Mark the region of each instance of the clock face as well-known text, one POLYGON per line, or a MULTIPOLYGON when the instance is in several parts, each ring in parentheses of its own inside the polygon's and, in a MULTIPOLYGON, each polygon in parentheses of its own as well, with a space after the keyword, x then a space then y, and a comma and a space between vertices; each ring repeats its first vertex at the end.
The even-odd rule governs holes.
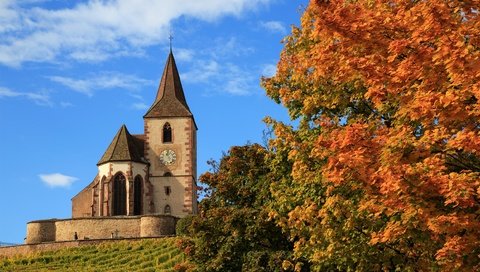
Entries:
POLYGON ((160 161, 165 165, 170 165, 174 163, 176 159, 176 155, 174 151, 173 150, 165 149, 167 150, 163 150, 160 155, 160 161))

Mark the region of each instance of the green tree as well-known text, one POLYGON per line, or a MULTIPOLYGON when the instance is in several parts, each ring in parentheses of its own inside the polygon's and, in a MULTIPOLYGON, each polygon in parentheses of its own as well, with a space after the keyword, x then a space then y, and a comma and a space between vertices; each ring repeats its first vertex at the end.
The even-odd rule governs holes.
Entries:
POLYGON ((271 171, 266 163, 267 150, 258 144, 233 147, 224 155, 219 164, 210 161, 213 171, 202 175, 199 180, 208 186, 206 197, 201 201, 200 214, 193 219, 189 228, 190 238, 184 238, 181 245, 199 271, 280 271, 284 260, 289 258, 292 246, 279 227, 269 217, 267 206, 271 199, 269 175, 271 171))

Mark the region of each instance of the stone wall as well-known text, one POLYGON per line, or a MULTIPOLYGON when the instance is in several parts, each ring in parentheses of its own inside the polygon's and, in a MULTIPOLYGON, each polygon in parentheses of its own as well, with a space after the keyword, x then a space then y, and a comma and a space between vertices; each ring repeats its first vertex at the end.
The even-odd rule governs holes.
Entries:
MULTIPOLYGON (((74 235, 76 231, 79 239, 102 239, 114 237, 127 238, 140 237, 140 217, 108 217, 104 218, 100 217, 92 217, 90 218, 84 218, 58 221, 55 223, 56 229, 55 241, 63 241, 74 240, 74 235)), ((158 235, 151 235, 156 236, 160 235, 158 231, 151 230, 158 235)))
POLYGON ((42 221, 37 221, 31 222, 27 224, 27 236, 26 243, 30 244, 39 243, 46 241, 54 241, 56 236, 56 229, 55 220, 44 220, 42 221))
POLYGON ((158 236, 158 233, 170 233, 173 229, 173 233, 170 234, 174 234, 177 220, 177 218, 170 216, 142 216, 140 224, 140 237, 153 237, 158 236))
POLYGON ((29 244, 48 242, 71 241, 75 239, 75 232, 79 240, 98 239, 121 238, 158 237, 169 235, 174 235, 177 218, 169 215, 149 215, 147 216, 127 216, 105 217, 98 217, 78 218, 57 220, 57 219, 34 221, 27 223, 27 234, 26 243, 29 244))
POLYGON ((98 177, 96 177, 91 183, 75 196, 72 199, 72 217, 75 218, 79 218, 87 216, 90 216, 92 212, 92 193, 93 187, 97 181, 98 177))

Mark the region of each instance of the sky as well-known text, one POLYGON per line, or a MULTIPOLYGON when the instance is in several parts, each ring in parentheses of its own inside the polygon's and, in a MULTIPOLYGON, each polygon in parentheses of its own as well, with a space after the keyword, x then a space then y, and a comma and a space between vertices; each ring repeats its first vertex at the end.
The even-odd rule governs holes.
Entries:
POLYGON ((198 127, 198 176, 209 170, 208 159, 218 160, 231 146, 264 141, 263 133, 267 128, 262 120, 266 115, 289 123, 287 111, 269 99, 260 85, 260 77, 273 75, 283 46, 280 40, 291 32, 292 25, 298 26, 302 11, 309 2, 305 0, 102 0, 78 1, 56 0, 0 0, 0 170, 2 174, 0 196, 0 242, 21 243, 26 235, 26 223, 33 220, 71 217, 71 198, 92 181, 97 173, 97 163, 122 124, 126 125, 132 134, 143 134, 143 116, 154 99, 169 50, 169 35, 173 37, 172 46, 186 98, 198 127))

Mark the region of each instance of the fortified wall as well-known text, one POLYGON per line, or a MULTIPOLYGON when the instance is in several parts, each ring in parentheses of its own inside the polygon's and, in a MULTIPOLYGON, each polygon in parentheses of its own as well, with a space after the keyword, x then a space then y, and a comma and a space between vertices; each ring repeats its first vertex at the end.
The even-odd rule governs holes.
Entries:
POLYGON ((175 235, 175 228, 178 218, 170 215, 145 215, 141 216, 126 216, 104 217, 90 217, 67 219, 54 219, 34 221, 27 223, 27 231, 26 244, 34 244, 48 242, 57 242, 79 240, 119 238, 145 238, 175 235))

